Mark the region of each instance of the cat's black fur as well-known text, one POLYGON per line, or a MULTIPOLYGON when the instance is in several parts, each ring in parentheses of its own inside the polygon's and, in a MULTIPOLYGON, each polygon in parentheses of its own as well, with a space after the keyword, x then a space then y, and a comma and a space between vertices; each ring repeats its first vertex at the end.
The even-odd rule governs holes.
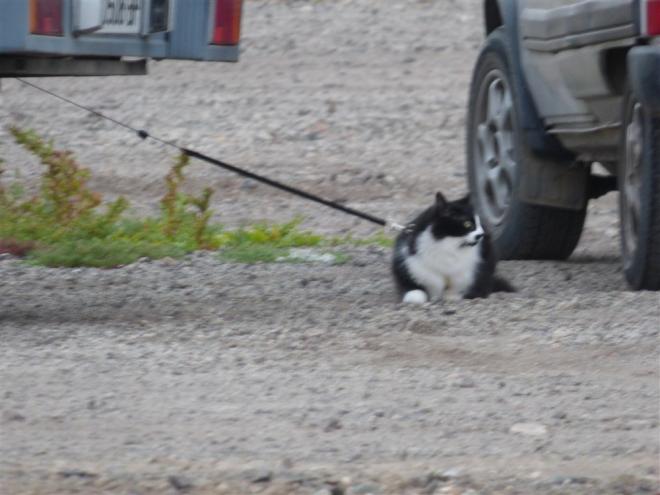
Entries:
POLYGON ((496 260, 490 235, 483 228, 471 205, 468 196, 457 201, 447 202, 441 193, 438 193, 434 204, 415 218, 397 238, 394 249, 392 270, 399 295, 402 299, 411 291, 423 291, 429 300, 436 299, 442 296, 433 297, 434 289, 432 281, 435 277, 445 280, 447 287, 438 291, 442 294, 448 290, 452 290, 452 282, 455 282, 454 292, 467 299, 488 297, 493 292, 502 291, 511 292, 515 290, 507 281, 495 276, 496 260), (447 267, 443 265, 442 257, 446 257, 447 267), (454 275, 452 271, 460 270, 454 275), (471 252, 462 250, 476 250, 471 252))

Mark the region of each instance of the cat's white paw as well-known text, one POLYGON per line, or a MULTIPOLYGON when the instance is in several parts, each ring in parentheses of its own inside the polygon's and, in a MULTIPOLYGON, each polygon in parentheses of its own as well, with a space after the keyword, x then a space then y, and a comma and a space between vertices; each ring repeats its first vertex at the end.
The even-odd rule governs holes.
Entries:
POLYGON ((404 296, 402 302, 408 304, 426 304, 429 300, 428 295, 422 290, 413 290, 407 292, 404 296))

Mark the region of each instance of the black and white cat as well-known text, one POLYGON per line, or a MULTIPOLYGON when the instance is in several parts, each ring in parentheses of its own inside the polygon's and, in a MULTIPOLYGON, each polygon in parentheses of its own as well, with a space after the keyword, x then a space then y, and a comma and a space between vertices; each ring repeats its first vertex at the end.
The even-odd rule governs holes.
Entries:
POLYGON ((397 238, 394 249, 392 269, 397 288, 402 302, 420 304, 441 299, 446 294, 453 294, 465 298, 487 297, 493 292, 502 291, 511 292, 515 290, 508 282, 495 275, 496 261, 489 234, 484 230, 479 218, 474 212, 468 197, 456 201, 448 202, 438 191, 435 203, 415 218, 397 238))

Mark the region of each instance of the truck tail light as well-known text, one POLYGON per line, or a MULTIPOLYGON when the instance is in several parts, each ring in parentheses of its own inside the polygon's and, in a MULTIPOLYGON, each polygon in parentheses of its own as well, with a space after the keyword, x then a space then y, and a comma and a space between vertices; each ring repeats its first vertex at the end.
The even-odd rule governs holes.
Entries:
POLYGON ((63 36, 63 27, 62 23, 63 17, 62 13, 63 7, 63 0, 30 0, 30 32, 33 34, 55 36, 63 36))
POLYGON ((660 35, 660 0, 647 0, 646 7, 646 33, 650 36, 660 35))
POLYGON ((215 15, 213 29, 212 43, 218 45, 236 45, 239 43, 240 35, 241 13, 242 7, 242 0, 216 0, 215 5, 215 15))

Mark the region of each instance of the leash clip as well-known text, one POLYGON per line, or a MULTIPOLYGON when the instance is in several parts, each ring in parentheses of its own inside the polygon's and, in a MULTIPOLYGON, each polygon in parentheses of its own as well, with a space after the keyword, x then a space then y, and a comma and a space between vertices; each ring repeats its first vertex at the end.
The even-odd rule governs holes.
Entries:
POLYGON ((386 224, 386 228, 388 231, 392 231, 398 233, 410 232, 414 226, 411 224, 404 225, 390 220, 388 220, 386 224))

